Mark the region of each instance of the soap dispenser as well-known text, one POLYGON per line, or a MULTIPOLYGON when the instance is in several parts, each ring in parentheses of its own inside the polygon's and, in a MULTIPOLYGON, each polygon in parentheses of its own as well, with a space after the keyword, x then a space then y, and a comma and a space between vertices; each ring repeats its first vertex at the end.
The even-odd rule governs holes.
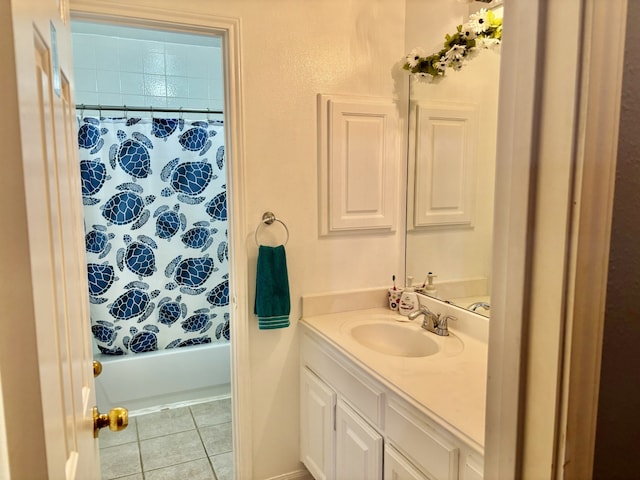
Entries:
POLYGON ((423 290, 424 290, 424 294, 436 298, 438 298, 437 293, 438 293, 436 288, 433 284, 433 282, 434 278, 438 276, 436 274, 435 276, 432 272, 428 272, 428 273, 423 290))
POLYGON ((401 297, 399 307, 399 313, 404 316, 408 316, 410 313, 419 309, 419 304, 417 295, 414 288, 412 284, 413 278, 412 276, 408 276, 406 286, 404 291, 401 297))

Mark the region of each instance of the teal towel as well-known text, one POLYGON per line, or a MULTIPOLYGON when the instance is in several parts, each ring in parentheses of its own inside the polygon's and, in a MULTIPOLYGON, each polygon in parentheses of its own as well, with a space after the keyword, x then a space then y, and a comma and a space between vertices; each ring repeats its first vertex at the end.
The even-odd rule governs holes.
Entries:
POLYGON ((272 247, 260 245, 258 255, 254 312, 258 317, 259 329, 269 329, 284 328, 289 326, 290 302, 289 286, 285 250, 283 245, 272 247))

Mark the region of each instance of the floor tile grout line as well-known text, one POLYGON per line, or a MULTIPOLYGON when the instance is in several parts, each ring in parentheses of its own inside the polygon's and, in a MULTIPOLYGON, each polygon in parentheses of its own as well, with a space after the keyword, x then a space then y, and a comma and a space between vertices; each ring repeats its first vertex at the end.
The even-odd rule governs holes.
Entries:
POLYGON ((138 454, 140 465, 140 472, 144 480, 145 476, 144 475, 144 468, 142 456, 142 453, 140 437, 140 431, 139 431, 137 419, 134 418, 136 429, 136 435, 138 447, 138 454))
MULTIPOLYGON (((199 460, 208 456, 206 449, 203 443, 199 433, 196 429, 188 430, 188 431, 172 433, 167 435, 164 435, 159 437, 155 437, 152 439, 145 440, 143 441, 154 440, 161 438, 166 437, 183 434, 189 432, 197 431, 196 432, 203 448, 203 457, 194 458, 190 460, 178 462, 170 465, 166 465, 162 467, 158 467, 150 469, 145 469, 143 461, 142 464, 142 468, 143 472, 146 471, 150 471, 157 470, 163 468, 167 468, 176 465, 187 463, 191 461, 199 460)), ((141 455, 141 447, 139 447, 141 455)))
MULTIPOLYGON (((141 442, 180 433, 184 433, 189 431, 196 430, 204 451, 205 456, 213 474, 215 480, 219 478, 212 460, 213 457, 230 453, 234 450, 224 452, 220 452, 210 455, 204 442, 200 428, 213 427, 229 423, 232 424, 232 420, 215 423, 208 425, 199 426, 191 405, 187 406, 190 415, 193 422, 194 428, 185 430, 178 432, 174 432, 145 439, 141 439, 139 426, 137 421, 138 417, 133 418, 135 425, 135 441, 127 442, 120 444, 110 446, 113 447, 136 443, 138 447, 138 457, 140 465, 140 471, 133 474, 137 474, 141 475, 143 480, 147 477, 144 473, 187 463, 193 461, 200 460, 201 458, 191 460, 145 471, 142 456, 141 442)), ((218 400, 206 403, 213 403, 220 400, 218 400)), ((125 477, 115 477, 116 479, 125 477)), ((143 417, 149 414, 139 416, 143 417)))
POLYGON ((208 456, 198 458, 165 466, 148 470, 142 472, 144 473, 148 473, 164 469, 181 465, 184 465, 193 462, 201 460, 206 459, 209 461, 209 465, 210 465, 213 472, 213 466, 212 466, 208 456))
MULTIPOLYGON (((214 478, 214 480, 218 480, 218 476, 208 451, 201 434, 200 428, 197 424, 197 423, 194 416, 194 422, 196 422, 196 429, 198 433, 198 435, 205 451, 206 457, 207 455, 207 460, 211 468, 214 478)), ((193 417, 193 411, 191 411, 192 415, 193 417)))
MULTIPOLYGON (((209 465, 214 478, 214 480, 218 480, 218 477, 215 471, 215 468, 211 460, 209 455, 205 444, 200 431, 200 427, 193 411, 192 404, 189 408, 192 418, 196 427, 197 432, 205 452, 206 458, 209 465)), ((212 403, 214 402, 209 402, 212 403)))

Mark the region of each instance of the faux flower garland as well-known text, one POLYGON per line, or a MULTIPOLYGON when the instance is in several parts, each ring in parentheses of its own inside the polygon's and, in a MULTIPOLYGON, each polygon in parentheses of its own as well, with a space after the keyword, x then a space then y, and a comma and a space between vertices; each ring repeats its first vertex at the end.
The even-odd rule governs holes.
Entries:
POLYGON ((468 22, 463 25, 458 25, 456 34, 451 35, 447 34, 443 48, 438 52, 427 56, 424 51, 418 48, 413 49, 406 57, 406 62, 403 67, 419 80, 430 82, 437 78, 444 76, 446 68, 452 68, 458 71, 463 65, 463 61, 471 56, 480 48, 490 48, 499 46, 502 38, 502 17, 496 17, 494 13, 481 8, 477 13, 470 15, 468 22))

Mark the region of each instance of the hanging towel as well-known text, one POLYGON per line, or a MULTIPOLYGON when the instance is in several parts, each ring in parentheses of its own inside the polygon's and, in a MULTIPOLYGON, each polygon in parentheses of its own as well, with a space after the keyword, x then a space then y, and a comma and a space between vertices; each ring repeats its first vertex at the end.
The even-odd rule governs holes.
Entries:
POLYGON ((285 249, 283 245, 272 247, 260 245, 258 255, 254 312, 258 317, 259 329, 271 329, 284 328, 290 325, 289 317, 290 311, 290 299, 285 249))

